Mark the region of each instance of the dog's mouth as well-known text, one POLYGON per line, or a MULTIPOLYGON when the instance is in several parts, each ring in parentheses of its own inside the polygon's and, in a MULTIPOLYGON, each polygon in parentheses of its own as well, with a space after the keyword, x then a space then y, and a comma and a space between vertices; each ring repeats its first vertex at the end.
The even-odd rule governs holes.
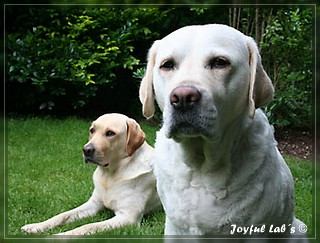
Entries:
POLYGON ((170 138, 177 136, 198 137, 201 134, 200 131, 201 130, 189 122, 182 122, 180 123, 172 124, 168 130, 167 133, 167 137, 170 138))
POLYGON ((84 159, 85 163, 89 164, 88 163, 103 167, 105 167, 105 168, 109 166, 109 163, 102 164, 92 158, 88 157, 85 156, 84 159))
POLYGON ((216 122, 216 118, 212 116, 206 116, 201 113, 194 112, 190 112, 182 113, 174 111, 169 116, 167 120, 165 116, 166 137, 171 138, 182 138, 211 137, 214 135, 213 133, 216 122))
POLYGON ((206 138, 212 137, 212 134, 207 131, 207 130, 200 128, 192 126, 189 126, 184 124, 180 124, 179 126, 172 127, 166 130, 166 134, 167 138, 171 138, 177 141, 177 142, 181 141, 185 139, 190 139, 197 138, 201 137, 206 138))

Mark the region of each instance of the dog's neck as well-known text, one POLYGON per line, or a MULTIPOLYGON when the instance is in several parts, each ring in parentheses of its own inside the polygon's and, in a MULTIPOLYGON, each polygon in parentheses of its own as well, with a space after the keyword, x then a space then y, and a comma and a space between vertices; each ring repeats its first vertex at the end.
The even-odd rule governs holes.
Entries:
POLYGON ((216 138, 198 137, 187 138, 181 139, 178 143, 186 155, 186 162, 191 168, 200 169, 206 173, 213 173, 231 164, 231 158, 232 152, 235 146, 237 146, 236 141, 240 141, 241 143, 241 138, 245 132, 246 132, 247 128, 239 128, 244 124, 248 124, 248 121, 244 122, 242 121, 247 118, 242 118, 234 122, 224 129, 224 132, 216 138))
POLYGON ((126 157, 121 158, 114 161, 110 161, 108 167, 106 167, 100 166, 101 171, 108 176, 112 176, 114 177, 118 176, 118 173, 125 173, 131 178, 133 178, 140 175, 141 174, 135 174, 136 168, 139 167, 139 173, 141 173, 141 171, 148 172, 151 170, 149 166, 148 161, 150 160, 151 154, 151 148, 145 141, 131 156, 127 155, 126 157))
POLYGON ((227 188, 229 179, 233 170, 233 161, 232 155, 237 146, 236 141, 241 141, 243 134, 248 130, 238 127, 249 122, 244 122, 240 119, 228 126, 224 133, 217 139, 199 137, 195 138, 186 138, 179 141, 178 146, 184 151, 183 154, 186 154, 184 161, 194 172, 196 174, 200 174, 208 177, 212 181, 216 191, 217 198, 224 198, 227 193, 227 188))
POLYGON ((199 137, 200 138, 189 138, 182 141, 179 144, 181 148, 184 152, 186 154, 186 158, 185 162, 190 168, 200 170, 206 173, 213 173, 218 171, 222 168, 228 165, 231 158, 231 145, 233 144, 226 140, 216 141, 213 142, 203 138, 199 137))

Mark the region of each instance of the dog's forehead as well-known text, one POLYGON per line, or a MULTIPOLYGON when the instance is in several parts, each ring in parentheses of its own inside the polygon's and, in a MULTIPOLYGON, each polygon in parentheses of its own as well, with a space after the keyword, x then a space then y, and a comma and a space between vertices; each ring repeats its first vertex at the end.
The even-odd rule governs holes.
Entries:
POLYGON ((206 25, 190 26, 184 27, 173 32, 165 37, 160 41, 159 52, 162 56, 166 56, 175 55, 175 53, 188 53, 192 50, 198 50, 208 52, 212 50, 216 50, 225 51, 229 53, 236 52, 242 52, 247 50, 246 43, 246 36, 239 31, 231 27, 225 25, 215 24, 209 24, 211 25, 206 25))
POLYGON ((92 123, 92 125, 96 127, 109 128, 115 128, 119 129, 127 127, 126 126, 126 122, 128 119, 128 117, 124 115, 115 113, 110 113, 112 114, 106 114, 101 116, 92 123))

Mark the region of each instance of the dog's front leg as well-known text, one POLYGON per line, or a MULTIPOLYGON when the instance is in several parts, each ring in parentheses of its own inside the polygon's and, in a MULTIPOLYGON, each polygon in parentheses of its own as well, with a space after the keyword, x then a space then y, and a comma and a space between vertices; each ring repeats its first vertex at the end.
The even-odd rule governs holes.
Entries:
POLYGON ((117 215, 112 218, 104 221, 93 223, 87 224, 79 227, 72 230, 68 231, 58 234, 56 234, 57 236, 70 235, 87 235, 94 234, 100 232, 106 231, 112 229, 139 223, 142 217, 142 215, 137 217, 132 215, 130 215, 123 213, 118 213, 117 215))
POLYGON ((43 232, 54 228, 60 225, 70 223, 80 219, 96 215, 98 212, 104 208, 103 204, 100 203, 96 201, 92 198, 90 198, 87 202, 76 208, 62 213, 55 216, 45 221, 39 223, 35 223, 26 225, 21 228, 22 231, 30 234, 34 234, 43 232))

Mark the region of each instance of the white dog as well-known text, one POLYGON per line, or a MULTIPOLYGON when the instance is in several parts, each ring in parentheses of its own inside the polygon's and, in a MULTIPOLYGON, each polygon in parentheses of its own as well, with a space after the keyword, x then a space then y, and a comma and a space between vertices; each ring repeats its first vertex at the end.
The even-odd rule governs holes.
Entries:
POLYGON ((66 224, 87 217, 93 216, 101 210, 107 208, 115 212, 115 216, 105 221, 88 224, 58 235, 79 235, 90 234, 132 224, 138 224, 144 214, 158 207, 161 204, 156 191, 156 182, 150 162, 151 155, 153 150, 151 146, 145 141, 145 135, 136 121, 120 114, 107 114, 100 117, 92 123, 90 130, 90 141, 84 146, 83 151, 85 161, 98 165, 93 177, 95 187, 91 198, 84 204, 72 210, 62 213, 43 222, 33 224, 29 224, 22 227, 22 231, 29 233, 38 233, 49 230, 63 224, 66 224))
MULTIPOLYGON (((166 213, 165 235, 231 235, 236 227, 265 227, 264 233, 272 233, 272 229, 285 225, 286 233, 294 231, 299 234, 298 225, 303 223, 294 217, 294 183, 290 170, 277 149, 272 128, 263 112, 258 108, 270 102, 273 98, 274 91, 271 81, 263 69, 257 46, 253 39, 228 26, 215 24, 211 25, 184 27, 155 42, 149 51, 147 69, 140 88, 140 99, 143 105, 143 113, 148 118, 152 117, 155 111, 154 98, 163 112, 163 126, 158 133, 153 157, 158 191, 166 213)), ((244 234, 235 230, 235 234, 244 234)), ((277 236, 277 231, 273 231, 277 236)))

